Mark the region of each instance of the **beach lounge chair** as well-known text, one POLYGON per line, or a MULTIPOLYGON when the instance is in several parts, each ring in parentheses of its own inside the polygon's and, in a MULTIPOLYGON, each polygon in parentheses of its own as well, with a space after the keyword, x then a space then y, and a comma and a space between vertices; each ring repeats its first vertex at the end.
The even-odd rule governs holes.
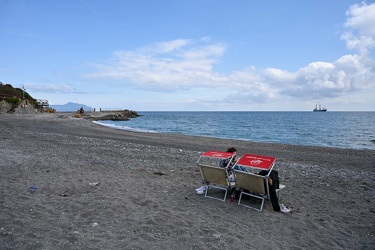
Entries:
POLYGON ((220 200, 225 201, 227 196, 228 190, 235 187, 235 184, 229 180, 228 169, 227 167, 224 168, 219 166, 220 161, 224 159, 229 159, 229 162, 233 161, 234 153, 223 152, 215 151, 209 151, 200 155, 199 159, 196 163, 198 167, 201 174, 203 180, 207 185, 205 192, 205 197, 220 200), (224 198, 220 198, 215 191, 211 195, 211 191, 220 190, 224 191, 224 198))
POLYGON ((238 204, 258 211, 262 211, 264 203, 264 201, 267 197, 268 191, 268 186, 267 177, 252 173, 248 172, 244 172, 239 170, 233 170, 235 175, 236 186, 241 190, 240 194, 238 204), (250 203, 241 203, 242 199, 244 195, 256 198, 262 200, 259 209, 254 205, 250 205, 250 203))
MULTIPOLYGON (((245 154, 236 162, 233 168, 235 176, 237 190, 238 188, 241 192, 238 204, 243 205, 241 202, 243 194, 257 198, 261 200, 261 205, 258 209, 248 205, 244 205, 246 206, 261 211, 263 207, 264 203, 264 199, 270 199, 269 188, 267 179, 271 173, 273 169, 275 164, 276 158, 272 157, 252 154, 245 154), (254 172, 261 170, 268 171, 267 175, 263 176, 254 172), (236 165, 249 171, 248 172, 240 171, 235 168, 236 165)), ((276 193, 279 198, 279 191, 286 187, 284 185, 280 185, 276 192, 276 193)))

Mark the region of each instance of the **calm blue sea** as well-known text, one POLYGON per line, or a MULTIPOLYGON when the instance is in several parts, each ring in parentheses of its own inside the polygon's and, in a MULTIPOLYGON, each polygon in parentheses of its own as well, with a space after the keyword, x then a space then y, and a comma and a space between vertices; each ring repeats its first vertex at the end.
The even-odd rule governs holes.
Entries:
POLYGON ((137 112, 143 116, 127 121, 103 121, 97 122, 100 124, 126 130, 142 132, 170 133, 242 140, 258 142, 267 142, 298 145, 322 146, 357 149, 370 149, 375 150, 375 112, 327 112, 323 113, 311 112, 137 112))

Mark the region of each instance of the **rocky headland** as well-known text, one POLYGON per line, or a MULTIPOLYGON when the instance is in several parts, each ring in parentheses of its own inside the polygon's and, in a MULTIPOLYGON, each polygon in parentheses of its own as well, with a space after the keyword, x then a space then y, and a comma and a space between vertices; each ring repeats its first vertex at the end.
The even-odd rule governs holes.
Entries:
POLYGON ((85 112, 82 116, 82 118, 90 119, 95 121, 102 120, 124 121, 134 118, 141 116, 136 112, 131 110, 119 110, 117 111, 110 111, 90 112, 85 112))

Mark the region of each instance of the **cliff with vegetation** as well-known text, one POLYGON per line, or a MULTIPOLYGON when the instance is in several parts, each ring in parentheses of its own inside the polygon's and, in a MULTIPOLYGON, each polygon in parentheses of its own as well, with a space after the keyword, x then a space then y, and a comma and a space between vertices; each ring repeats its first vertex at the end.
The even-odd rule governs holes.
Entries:
POLYGON ((36 100, 32 97, 24 90, 19 88, 15 88, 9 84, 4 84, 0 81, 0 113, 26 113, 35 112, 36 104, 36 100))

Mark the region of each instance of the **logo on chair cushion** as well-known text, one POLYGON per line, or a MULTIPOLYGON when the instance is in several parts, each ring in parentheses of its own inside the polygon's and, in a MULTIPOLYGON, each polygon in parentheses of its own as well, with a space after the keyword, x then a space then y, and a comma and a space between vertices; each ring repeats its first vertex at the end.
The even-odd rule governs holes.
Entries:
POLYGON ((252 160, 251 163, 253 165, 258 165, 262 163, 262 161, 260 160, 252 160))

